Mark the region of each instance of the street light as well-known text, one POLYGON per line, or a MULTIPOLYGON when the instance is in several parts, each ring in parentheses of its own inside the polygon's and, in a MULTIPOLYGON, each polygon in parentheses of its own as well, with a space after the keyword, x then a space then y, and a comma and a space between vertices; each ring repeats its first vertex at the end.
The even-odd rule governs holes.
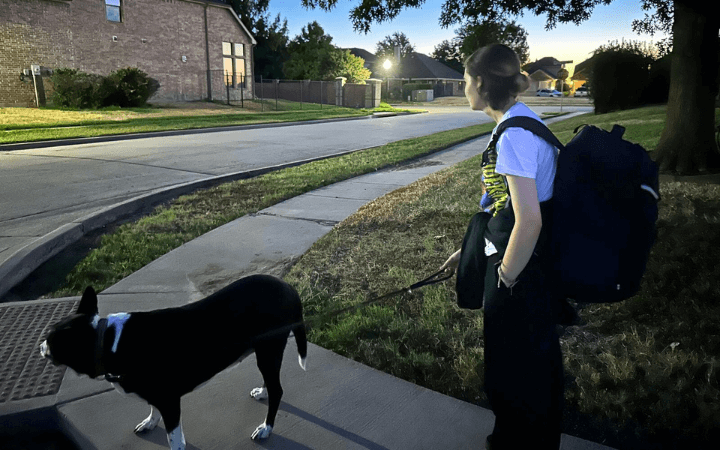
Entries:
POLYGON ((387 99, 389 102, 390 94, 390 88, 389 71, 392 66, 392 62, 388 59, 386 59, 383 63, 383 67, 385 71, 387 82, 387 99))

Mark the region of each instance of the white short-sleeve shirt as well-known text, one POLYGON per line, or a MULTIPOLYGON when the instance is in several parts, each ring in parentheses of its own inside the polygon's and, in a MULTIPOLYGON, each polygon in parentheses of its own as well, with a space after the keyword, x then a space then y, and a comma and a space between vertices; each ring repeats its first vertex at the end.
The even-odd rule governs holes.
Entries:
MULTIPOLYGON (((555 177, 558 153, 558 149, 553 146, 531 132, 522 128, 512 127, 505 130, 498 141, 496 147, 497 154, 496 173, 506 175, 511 175, 535 179, 538 196, 538 202, 543 202, 552 198, 554 177, 555 177)), ((523 116, 529 117, 541 121, 539 117, 522 102, 517 102, 504 114, 499 123, 512 117, 523 116)), ((497 252, 493 244, 486 239, 485 254, 489 256, 497 252)))
MULTIPOLYGON (((539 203, 552 198, 553 184, 557 165, 558 149, 553 146, 531 132, 521 128, 511 127, 504 131, 496 146, 498 156, 496 168, 497 173, 505 175, 511 175, 535 179, 539 203)), ((539 117, 522 102, 516 102, 503 116, 500 123, 512 117, 523 116, 529 117, 541 121, 539 117)))

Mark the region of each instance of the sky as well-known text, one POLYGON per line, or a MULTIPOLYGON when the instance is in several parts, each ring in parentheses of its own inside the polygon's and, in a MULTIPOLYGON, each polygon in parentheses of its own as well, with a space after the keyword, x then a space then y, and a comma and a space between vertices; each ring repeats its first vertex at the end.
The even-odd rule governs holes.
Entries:
MULTIPOLYGON (((455 36, 455 27, 444 29, 439 24, 441 9, 444 0, 428 0, 419 8, 406 9, 393 21, 372 25, 369 34, 354 32, 349 16, 351 8, 360 3, 360 0, 339 0, 335 9, 330 13, 317 9, 306 10, 299 0, 270 0, 268 11, 273 18, 278 14, 288 21, 289 35, 291 39, 300 33, 303 27, 316 20, 327 34, 333 38, 333 44, 342 48, 359 47, 374 53, 377 43, 395 32, 403 32, 418 52, 430 55, 438 44, 455 36)), ((595 49, 612 41, 626 40, 644 42, 655 42, 667 36, 660 34, 653 36, 636 34, 632 30, 632 20, 644 18, 645 13, 641 8, 641 0, 615 0, 609 5, 597 5, 593 11, 590 19, 580 24, 559 24, 551 30, 545 31, 546 16, 536 16, 529 12, 514 19, 528 32, 529 62, 550 56, 562 61, 574 61, 566 66, 572 75, 574 66, 590 57, 595 49)))

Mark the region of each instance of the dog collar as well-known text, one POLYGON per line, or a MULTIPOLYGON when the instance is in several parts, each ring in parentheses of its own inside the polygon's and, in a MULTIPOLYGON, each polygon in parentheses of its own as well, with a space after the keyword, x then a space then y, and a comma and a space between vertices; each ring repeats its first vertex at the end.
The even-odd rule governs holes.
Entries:
POLYGON ((116 353, 122 330, 126 322, 131 315, 127 313, 110 314, 107 319, 97 319, 97 336, 95 356, 96 369, 97 375, 104 375, 108 379, 113 376, 106 372, 105 336, 108 328, 114 328, 114 337, 113 344, 111 348, 111 353, 116 353))

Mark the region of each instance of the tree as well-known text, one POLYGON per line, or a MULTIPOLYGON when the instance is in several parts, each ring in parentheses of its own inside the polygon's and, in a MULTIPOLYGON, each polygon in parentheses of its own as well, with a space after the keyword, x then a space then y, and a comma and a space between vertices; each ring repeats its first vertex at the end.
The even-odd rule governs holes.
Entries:
POLYGON ((335 60, 334 69, 329 72, 329 79, 334 79, 338 77, 345 77, 348 83, 364 83, 371 75, 371 71, 364 67, 365 61, 364 59, 351 54, 349 50, 336 49, 331 56, 335 60))
POLYGON ((461 73, 464 73, 464 59, 462 54, 460 51, 460 40, 456 37, 451 41, 445 40, 443 41, 435 47, 431 57, 436 60, 461 73))
POLYGON ((527 43, 527 32, 518 24, 514 21, 510 22, 504 20, 489 22, 480 22, 473 20, 467 22, 458 30, 456 30, 461 44, 459 49, 461 54, 468 56, 473 53, 477 49, 493 43, 500 43, 506 45, 514 50, 518 55, 522 66, 529 60, 529 47, 527 43))
POLYGON ((529 58, 529 47, 527 43, 527 32, 519 25, 513 21, 481 22, 474 20, 468 20, 460 29, 455 30, 456 36, 452 41, 444 41, 436 47, 432 57, 437 60, 460 72, 464 72, 464 60, 477 49, 493 43, 502 43, 513 49, 518 55, 522 64, 526 63, 529 58))
MULTIPOLYGON (((644 26, 667 27, 672 22, 673 44, 670 89, 665 127, 655 151, 655 158, 662 170, 683 173, 704 172, 711 168, 720 168, 720 152, 714 138, 714 100, 718 94, 718 59, 720 15, 712 13, 708 2, 699 0, 639 0, 646 11, 655 10, 653 15, 634 23, 639 30, 644 26)), ((518 16, 527 9, 536 15, 547 15, 546 28, 551 30, 558 22, 579 24, 589 18, 595 6, 609 3, 613 0, 445 0, 439 22, 444 27, 465 22, 467 18, 481 18, 484 23, 518 16)), ((355 30, 368 32, 372 23, 393 20, 404 8, 420 6, 425 0, 364 0, 350 12, 355 30)), ((330 10, 336 5, 337 0, 301 0, 305 6, 330 10)))
POLYGON ((257 43, 253 51, 254 75, 266 78, 282 78, 282 66, 288 58, 287 45, 289 40, 287 20, 282 20, 279 14, 272 21, 267 11, 270 0, 228 0, 231 6, 247 29, 252 33, 257 43))
POLYGON ((301 33, 294 38, 288 45, 290 57, 283 67, 283 72, 288 79, 300 79, 319 80, 327 78, 334 67, 333 52, 335 48, 332 44, 332 37, 326 34, 318 22, 314 21, 302 28, 301 33))
POLYGON ((270 0, 229 0, 230 5, 248 30, 252 32, 256 29, 256 23, 262 20, 266 19, 268 6, 270 0))
POLYGON ((351 55, 349 51, 339 49, 332 44, 332 37, 326 34, 320 25, 316 22, 312 22, 302 29, 301 33, 294 38, 288 45, 290 57, 283 67, 283 71, 286 77, 292 79, 325 80, 332 80, 339 76, 346 77, 349 82, 362 82, 370 77, 370 71, 364 68, 364 59, 351 55))
POLYGON ((381 60, 394 57, 394 50, 396 46, 400 46, 400 57, 401 59, 409 57, 415 49, 405 34, 401 32, 396 32, 391 35, 387 36, 381 41, 377 43, 375 55, 381 60))
POLYGON ((275 18, 273 22, 270 22, 269 16, 265 16, 256 22, 254 36, 257 42, 253 52, 254 60, 254 75, 266 78, 282 78, 283 74, 282 68, 290 56, 288 51, 289 33, 287 23, 287 19, 282 20, 279 13, 275 18))

